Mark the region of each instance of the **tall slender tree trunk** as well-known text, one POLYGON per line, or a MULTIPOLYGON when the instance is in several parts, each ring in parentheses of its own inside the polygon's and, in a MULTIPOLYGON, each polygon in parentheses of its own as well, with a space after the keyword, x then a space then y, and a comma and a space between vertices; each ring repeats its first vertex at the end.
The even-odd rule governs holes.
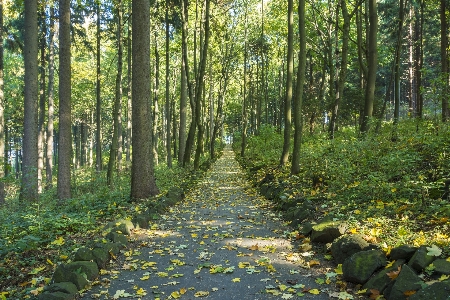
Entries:
POLYGON ((0 0, 0 206, 3 206, 5 203, 5 184, 3 180, 5 176, 5 171, 6 159, 7 155, 5 155, 5 133, 4 108, 4 54, 3 41, 4 37, 3 22, 3 0, 0 0))
MULTIPOLYGON (((400 64, 402 44, 403 31, 404 15, 404 8, 406 5, 403 0, 400 0, 399 7, 399 12, 397 37, 397 41, 394 60, 395 60, 394 67, 394 118, 393 122, 395 126, 398 125, 400 114, 400 64)), ((396 134, 396 130, 394 125, 394 136, 396 134)))
POLYGON ((71 191, 70 187, 71 181, 71 173, 70 166, 72 145, 71 136, 71 58, 70 19, 70 0, 60 0, 59 8, 60 12, 59 37, 59 97, 59 127, 58 160, 57 193, 58 199, 62 200, 71 198, 71 191))
POLYGON ((150 13, 150 2, 146 0, 136 0, 132 2, 132 12, 133 16, 132 21, 132 66, 132 111, 133 133, 132 137, 133 153, 131 176, 131 199, 146 199, 159 193, 154 176, 154 172, 153 159, 151 150, 152 140, 151 130, 152 124, 150 109, 150 13))
POLYGON ((303 94, 305 77, 306 65, 306 40, 305 17, 305 0, 299 0, 298 8, 299 24, 300 45, 299 58, 297 77, 296 93, 294 101, 294 126, 295 130, 294 135, 294 144, 291 170, 291 174, 298 174, 300 171, 300 155, 302 136, 302 110, 303 94))
POLYGON ((186 142, 186 130, 187 108, 187 84, 185 64, 184 56, 182 54, 181 63, 181 70, 180 101, 179 134, 178 164, 182 164, 185 150, 186 142))
POLYGON ((155 30, 155 50, 154 48, 155 54, 155 67, 154 86, 153 109, 153 116, 152 139, 152 147, 153 157, 156 165, 160 164, 159 163, 158 151, 158 133, 159 113, 160 115, 159 106, 159 97, 160 75, 160 58, 157 41, 157 34, 155 30))
POLYGON ((242 124, 241 147, 241 151, 240 153, 241 157, 245 157, 245 151, 247 143, 247 126, 248 122, 247 103, 247 64, 248 62, 247 43, 248 9, 246 4, 245 8, 244 19, 245 19, 244 30, 244 62, 243 69, 244 67, 243 74, 243 93, 242 116, 242 124))
POLYGON ((415 60, 416 65, 417 86, 417 90, 416 88, 417 95, 416 97, 418 101, 417 106, 417 111, 416 115, 420 118, 424 117, 423 116, 423 95, 421 91, 422 85, 422 79, 423 57, 423 33, 424 15, 423 17, 424 11, 424 0, 419 0, 420 4, 420 9, 419 20, 416 20, 416 27, 418 27, 416 30, 416 35, 419 35, 415 38, 416 42, 416 50, 415 52, 417 56, 415 60))
POLYGON ((101 20, 100 1, 98 1, 96 5, 97 15, 97 20, 96 24, 97 28, 96 35, 96 93, 96 167, 97 173, 103 169, 102 160, 102 144, 101 121, 101 60, 100 62, 101 57, 100 53, 101 49, 101 20))
POLYGON ((205 0, 204 31, 204 37, 201 51, 200 56, 200 63, 198 75, 196 79, 196 93, 195 98, 196 102, 195 109, 195 115, 198 132, 197 141, 197 147, 195 155, 194 164, 194 169, 198 169, 200 160, 200 156, 202 152, 203 148, 203 141, 204 125, 202 121, 202 116, 201 112, 202 108, 202 94, 204 86, 204 78, 206 70, 206 63, 208 55, 208 51, 210 31, 210 25, 209 27, 210 19, 210 0, 205 0))
MULTIPOLYGON (((45 35, 41 32, 39 41, 40 51, 40 57, 39 80, 39 95, 38 130, 38 170, 37 168, 38 176, 38 193, 42 192, 43 179, 44 163, 44 151, 45 145, 44 141, 45 137, 45 130, 46 96, 45 91, 46 87, 45 84, 46 71, 45 73, 46 55, 45 50, 46 48, 45 35)), ((46 32, 45 25, 45 20, 41 20, 42 32, 46 32)), ((44 19, 44 12, 40 11, 40 18, 44 19)))
POLYGON ((287 65, 288 67, 287 72, 286 93, 284 109, 284 137, 283 148, 280 160, 280 165, 285 165, 288 161, 290 147, 291 121, 291 105, 293 94, 293 74, 294 70, 293 47, 293 7, 293 0, 288 0, 288 34, 287 65))
POLYGON ((115 92, 115 98, 113 112, 113 134, 111 146, 110 151, 108 167, 107 174, 107 182, 108 186, 112 186, 112 180, 114 171, 116 167, 116 158, 118 154, 119 142, 119 136, 122 131, 120 127, 120 112, 122 93, 122 67, 123 65, 122 60, 123 54, 122 31, 122 4, 121 0, 118 0, 117 5, 117 45, 118 47, 117 70, 115 92))
POLYGON ((367 83, 365 93, 364 109, 360 131, 362 133, 367 133, 369 129, 370 125, 370 120, 372 116, 375 92, 376 75, 377 67, 377 37, 378 23, 377 8, 377 4, 376 0, 369 0, 369 12, 368 47, 368 72, 367 83))
POLYGON ((440 0, 440 10, 441 32, 441 62, 442 86, 442 90, 441 94, 442 102, 442 121, 447 122, 450 116, 449 107, 449 82, 449 61, 447 53, 447 48, 449 47, 448 38, 448 32, 447 11, 446 4, 447 0, 440 0))
POLYGON ((22 174, 22 181, 20 197, 21 201, 38 201, 38 180, 37 176, 38 158, 38 56, 38 47, 37 0, 25 1, 25 24, 24 47, 25 75, 24 112, 24 126, 23 149, 22 174))
POLYGON ((165 117, 166 127, 166 143, 167 161, 167 165, 170 169, 172 166, 172 162, 171 139, 172 141, 171 132, 171 124, 170 101, 170 73, 169 66, 170 66, 169 62, 170 54, 169 41, 170 37, 169 24, 169 3, 167 0, 166 3, 165 20, 166 26, 165 30, 166 36, 165 45, 166 49, 165 64, 166 64, 165 77, 165 113, 166 119, 165 117))
POLYGON ((129 162, 131 161, 131 150, 132 128, 132 95, 131 93, 132 89, 131 85, 132 81, 131 79, 132 75, 131 48, 131 19, 132 17, 130 13, 128 23, 127 46, 127 68, 128 66, 127 73, 127 120, 126 143, 126 161, 129 162))
POLYGON ((46 162, 46 187, 51 189, 53 178, 53 152, 54 120, 54 37, 55 27, 54 20, 55 16, 54 11, 54 6, 51 4, 50 11, 49 34, 49 41, 48 76, 48 105, 47 136, 46 145, 47 143, 46 162))

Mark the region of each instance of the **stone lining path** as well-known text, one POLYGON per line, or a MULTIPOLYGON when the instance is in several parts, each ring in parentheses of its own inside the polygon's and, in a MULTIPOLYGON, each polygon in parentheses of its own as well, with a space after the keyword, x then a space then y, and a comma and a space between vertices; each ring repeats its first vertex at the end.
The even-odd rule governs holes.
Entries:
POLYGON ((150 229, 136 231, 134 236, 138 241, 115 261, 116 265, 109 268, 92 289, 84 294, 80 299, 201 299, 331 299, 327 289, 333 289, 334 284, 328 285, 322 281, 333 280, 333 268, 325 269, 326 262, 317 258, 307 240, 301 239, 269 208, 270 203, 260 197, 245 179, 243 173, 235 159, 231 149, 228 145, 222 157, 215 163, 200 184, 186 195, 186 199, 173 208, 153 224, 150 229), (325 272, 329 272, 329 277, 325 276, 325 272))

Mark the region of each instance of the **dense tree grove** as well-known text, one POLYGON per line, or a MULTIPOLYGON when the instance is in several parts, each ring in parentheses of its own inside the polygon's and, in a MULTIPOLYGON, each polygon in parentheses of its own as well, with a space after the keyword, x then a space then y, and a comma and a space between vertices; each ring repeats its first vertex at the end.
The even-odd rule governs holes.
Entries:
MULTIPOLYGON (((449 1, 397 0, 256 1, 250 0, 222 1, 142 1, 140 9, 131 1, 41 1, 37 3, 5 0, 1 3, 0 58, 0 160, 6 162, 0 169, 0 176, 21 179, 21 200, 37 201, 41 192, 53 186, 53 167, 57 170, 57 198, 70 199, 73 170, 93 167, 100 177, 104 166, 107 170, 108 185, 113 185, 114 177, 131 168, 132 198, 147 197, 158 192, 152 178, 154 165, 163 163, 171 167, 173 162, 199 169, 203 160, 214 157, 215 141, 238 133, 242 140, 241 156, 245 156, 246 136, 259 134, 262 126, 274 126, 278 132, 284 131, 285 144, 279 163, 284 166, 291 158, 290 138, 294 137, 292 174, 299 172, 302 131, 327 131, 331 139, 343 126, 352 126, 361 133, 376 131, 382 121, 393 121, 393 139, 397 138, 394 125, 401 119, 412 118, 446 122, 449 118, 449 1), (140 15, 133 9, 148 11, 148 22, 134 21, 140 15), (146 192, 136 190, 144 181, 146 192), (149 62, 142 59, 148 54, 149 62)), ((0 203, 4 203, 5 196, 0 185, 0 203)))

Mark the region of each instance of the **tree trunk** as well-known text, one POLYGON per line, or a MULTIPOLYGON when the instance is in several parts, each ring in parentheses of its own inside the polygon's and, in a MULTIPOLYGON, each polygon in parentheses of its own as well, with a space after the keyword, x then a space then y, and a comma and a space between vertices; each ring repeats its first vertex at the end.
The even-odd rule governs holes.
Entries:
POLYGON ((0 0, 0 207, 5 204, 5 184, 3 180, 5 176, 5 168, 7 155, 5 155, 5 138, 6 134, 4 116, 4 57, 3 38, 4 40, 3 19, 3 0, 0 0))
POLYGON ((46 163, 46 187, 51 189, 53 178, 53 150, 54 120, 54 34, 55 30, 54 17, 55 17, 53 4, 50 8, 49 43, 48 74, 48 109, 47 132, 47 142, 46 163))
POLYGON ((116 158, 118 154, 119 142, 119 136, 122 131, 119 125, 120 123, 120 112, 122 93, 122 60, 123 54, 122 31, 122 4, 121 0, 118 0, 117 5, 117 45, 118 47, 117 70, 115 92, 115 98, 113 112, 113 130, 112 143, 111 143, 109 159, 107 174, 107 185, 111 187, 114 170, 116 167, 116 158))
POLYGON ((165 59, 166 57, 165 65, 166 63, 165 78, 165 89, 166 87, 165 94, 165 113, 166 119, 165 117, 166 127, 166 143, 167 161, 167 165, 170 169, 172 167, 172 163, 171 140, 171 124, 170 101, 170 95, 169 91, 170 87, 170 74, 169 65, 170 67, 169 60, 170 56, 169 49, 170 51, 169 44, 170 35, 169 26, 169 9, 168 5, 170 4, 166 1, 165 21, 166 29, 165 27, 166 35, 165 45, 166 47, 166 54, 165 59))
POLYGON ((133 29, 132 36, 132 63, 133 67, 132 72, 132 92, 133 132, 132 138, 133 152, 131 175, 131 199, 146 199, 159 193, 155 180, 154 173, 153 158, 151 152, 152 139, 150 131, 147 129, 152 128, 152 124, 149 104, 150 104, 150 20, 150 2, 145 0, 136 0, 132 2, 132 25, 133 29))
POLYGON ((71 172, 70 167, 72 143, 71 138, 71 60, 70 17, 70 0, 60 0, 60 5, 59 44, 60 48, 59 53, 59 131, 58 156, 57 197, 62 200, 71 198, 71 192, 70 188, 71 180, 71 172))
POLYGON ((185 150, 186 142, 186 130, 187 108, 187 84, 185 64, 188 63, 184 60, 184 56, 182 54, 181 65, 181 72, 180 101, 179 134, 179 140, 178 159, 178 163, 182 165, 185 150))
POLYGON ((100 1, 96 3, 97 16, 97 20, 96 27, 97 25, 96 38, 96 45, 97 49, 96 50, 96 171, 99 172, 103 169, 102 162, 102 145, 101 122, 101 84, 100 80, 101 72, 100 56, 101 38, 101 26, 100 18, 101 20, 100 5, 100 1))
POLYGON ((300 173, 300 155, 302 136, 302 110, 303 94, 305 77, 306 65, 306 41, 305 18, 305 0, 299 0, 298 8, 300 44, 299 61, 298 67, 297 78, 296 95, 294 101, 294 144, 292 160, 291 173, 293 175, 300 173))
POLYGON ((424 11, 424 0, 419 0, 420 4, 420 13, 419 20, 416 20, 416 27, 418 27, 416 30, 416 35, 419 35, 414 39, 417 41, 415 54, 416 56, 415 62, 417 65, 416 69, 417 83, 417 94, 416 98, 418 99, 417 107, 417 111, 416 115, 420 118, 424 117, 423 116, 423 95, 421 91, 422 87, 422 77, 423 59, 423 33, 424 15, 423 17, 424 11))
POLYGON ((247 46, 247 41, 248 13, 248 9, 245 5, 245 12, 244 16, 245 20, 244 29, 244 62, 243 69, 244 67, 243 74, 243 93, 242 116, 242 124, 241 147, 241 157, 245 157, 245 152, 247 141, 247 126, 248 122, 247 105, 247 65, 248 61, 247 46))
MULTIPOLYGON (((39 101, 38 124, 38 183, 38 193, 42 193, 42 188, 44 165, 44 151, 45 145, 44 141, 45 137, 45 110, 46 106, 45 83, 45 69, 46 57, 45 53, 46 45, 45 38, 44 34, 40 34, 40 39, 39 43, 40 49, 39 89, 39 101)), ((45 26, 43 24, 42 32, 46 32, 45 26)), ((41 11, 41 18, 43 18, 44 13, 41 11)), ((43 19, 42 24, 46 23, 43 19)))
POLYGON ((378 26, 377 5, 376 0, 369 0, 369 12, 368 47, 368 72, 367 83, 365 93, 364 109, 360 131, 362 133, 367 133, 369 129, 371 116, 372 118, 374 99, 376 78, 377 64, 377 34, 378 26))
POLYGON ((288 0, 288 35, 287 64, 288 68, 287 71, 286 94, 284 109, 284 119, 285 123, 284 132, 284 137, 283 148, 280 160, 280 165, 285 165, 288 161, 290 147, 291 121, 291 105, 293 94, 293 71, 294 67, 293 50, 293 0, 288 0))
POLYGON ((402 37, 403 29, 404 13, 404 9, 406 2, 404 5, 404 0, 400 0, 399 7, 399 16, 398 21, 397 42, 395 51, 394 62, 395 60, 394 67, 394 118, 393 122, 394 126, 394 136, 396 133, 395 125, 398 125, 400 113, 400 63, 401 55, 402 37))
POLYGON ((37 12, 37 0, 25 1, 25 24, 24 47, 25 76, 24 111, 24 126, 23 149, 22 174, 22 182, 20 196, 20 201, 38 201, 38 180, 37 176, 38 158, 38 62, 37 58, 38 52, 38 35, 37 12))
POLYGON ((131 79, 132 75, 131 51, 131 22, 130 18, 132 18, 131 14, 130 14, 128 22, 127 46, 127 68, 128 66, 127 73, 127 120, 126 143, 126 161, 129 162, 131 161, 131 149, 132 127, 132 99, 131 88, 132 90, 131 83, 132 83, 131 79))
POLYGON ((440 0, 440 10, 441 32, 441 48, 440 46, 441 54, 441 63, 442 85, 442 90, 441 94, 442 102, 442 121, 447 122, 449 118, 449 106, 448 102, 449 94, 448 96, 449 88, 449 60, 447 55, 448 41, 448 34, 447 36, 448 25, 446 13, 446 0, 440 0))
POLYGON ((158 133, 159 113, 160 115, 159 106, 159 97, 160 75, 160 57, 158 49, 157 39, 157 35, 155 30, 155 50, 154 48, 155 54, 155 67, 154 86, 153 109, 153 116, 152 139, 152 149, 154 161, 157 166, 159 164, 158 149, 158 133))

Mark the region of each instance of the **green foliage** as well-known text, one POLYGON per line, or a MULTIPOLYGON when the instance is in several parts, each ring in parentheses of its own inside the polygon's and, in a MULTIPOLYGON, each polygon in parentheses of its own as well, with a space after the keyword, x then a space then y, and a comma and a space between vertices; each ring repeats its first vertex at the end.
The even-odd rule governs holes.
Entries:
MULTIPOLYGON (((313 201, 318 209, 316 218, 329 215, 339 219, 348 219, 360 231, 393 246, 401 242, 413 244, 433 243, 449 250, 450 238, 447 234, 450 226, 449 188, 448 183, 450 176, 450 146, 448 125, 431 121, 403 120, 398 126, 398 140, 392 141, 392 123, 385 123, 378 135, 370 133, 363 139, 355 134, 354 128, 342 128, 334 140, 330 140, 324 135, 305 135, 301 152, 301 173, 290 177, 289 168, 281 169, 277 167, 279 156, 281 152, 282 137, 271 128, 264 128, 259 136, 249 138, 245 159, 240 159, 242 165, 246 168, 250 178, 260 182, 269 173, 275 175, 274 185, 282 183, 286 189, 282 196, 284 199, 296 197, 313 201)), ((240 145, 235 144, 235 151, 240 154, 240 145)))

